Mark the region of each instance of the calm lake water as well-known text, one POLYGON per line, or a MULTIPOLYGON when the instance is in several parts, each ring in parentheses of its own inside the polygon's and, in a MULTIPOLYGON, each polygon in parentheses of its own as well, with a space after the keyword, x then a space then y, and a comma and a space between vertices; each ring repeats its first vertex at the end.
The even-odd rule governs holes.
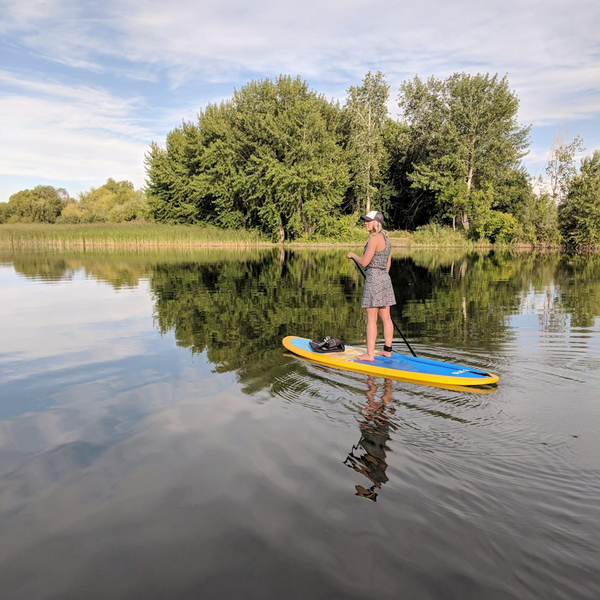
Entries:
POLYGON ((398 304, 392 313, 419 355, 465 364, 499 374, 499 387, 474 391, 432 387, 321 368, 287 354, 280 341, 286 334, 339 337, 348 343, 364 343, 361 276, 343 252, 229 251, 217 249, 197 252, 0 254, 0 597, 4 599, 241 599, 599 599, 600 587, 600 256, 433 252, 394 255, 392 272, 398 304))

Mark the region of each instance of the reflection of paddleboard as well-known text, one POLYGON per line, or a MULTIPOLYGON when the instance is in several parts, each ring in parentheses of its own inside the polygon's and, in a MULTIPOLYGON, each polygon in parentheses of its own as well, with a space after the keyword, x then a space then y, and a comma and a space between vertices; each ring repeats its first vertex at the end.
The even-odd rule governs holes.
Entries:
POLYGON ((422 383, 445 384, 464 386, 477 386, 497 383, 499 378, 495 375, 465 366, 452 364, 434 360, 393 353, 391 358, 377 355, 374 362, 363 362, 356 359, 358 355, 364 353, 364 349, 347 346, 344 352, 332 353, 318 353, 313 351, 308 339, 292 336, 288 336, 283 339, 283 345, 290 351, 297 355, 326 366, 369 374, 376 376, 406 379, 422 383))

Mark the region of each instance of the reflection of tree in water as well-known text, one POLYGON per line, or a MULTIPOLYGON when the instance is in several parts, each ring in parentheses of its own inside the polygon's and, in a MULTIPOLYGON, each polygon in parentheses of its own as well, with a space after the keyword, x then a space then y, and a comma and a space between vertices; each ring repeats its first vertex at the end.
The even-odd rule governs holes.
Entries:
MULTIPOLYGON (((82 269, 86 276, 108 283, 116 289, 137 286, 142 278, 148 279, 153 300, 155 325, 161 333, 173 332, 178 345, 189 348, 192 353, 204 353, 219 372, 236 371, 249 394, 287 385, 281 370, 287 368, 280 341, 288 333, 312 338, 331 335, 351 344, 364 342, 365 322, 360 303, 363 281, 355 267, 345 258, 346 250, 309 251, 278 248, 273 250, 248 250, 132 251, 0 254, 0 261, 10 262, 19 274, 51 281, 69 278, 82 269)), ((489 352, 498 352, 511 335, 510 316, 524 312, 523 301, 532 290, 537 294, 553 291, 546 312, 549 316, 539 328, 561 330, 570 324, 557 316, 563 313, 571 314, 570 326, 589 327, 600 314, 600 257, 526 253, 468 253, 436 251, 416 251, 407 256, 393 255, 391 272, 398 304, 393 309, 394 318, 418 351, 419 337, 454 348, 483 348, 489 352)))
POLYGON ((560 308, 571 315, 571 326, 587 328, 593 326, 596 320, 600 315, 600 254, 592 255, 561 255, 554 278, 560 295, 560 308))
POLYGON ((371 485, 367 488, 359 484, 355 485, 356 495, 375 501, 377 497, 376 489, 380 489, 388 480, 386 472, 387 468, 386 453, 391 451, 387 444, 390 439, 390 430, 397 428, 389 421, 388 414, 395 411, 392 401, 392 382, 388 379, 384 379, 383 392, 379 401, 374 397, 378 390, 373 377, 369 376, 367 380, 367 404, 361 412, 358 420, 361 436, 357 444, 353 446, 343 464, 363 475, 369 480, 371 485))
POLYGON ((72 280, 76 269, 73 268, 62 256, 54 254, 49 256, 42 253, 28 253, 21 255, 0 255, 0 262, 12 262, 14 268, 16 272, 28 278, 51 282, 63 280, 65 281, 72 280))
POLYGON ((417 252, 393 263, 392 269, 401 327, 410 340, 421 337, 443 340, 449 347, 460 348, 483 347, 491 351, 499 350, 511 335, 511 316, 524 312, 524 299, 531 293, 538 295, 552 293, 551 303, 547 309, 540 329, 564 331, 568 322, 558 314, 568 313, 572 314, 571 325, 589 326, 600 313, 600 256, 571 256, 557 253, 515 252, 496 252, 486 254, 472 253, 458 257, 452 254, 417 252))
POLYGON ((423 254, 396 262, 393 268, 392 276, 396 283, 395 290, 398 303, 397 311, 401 311, 401 320, 406 330, 405 334, 413 339, 421 337, 441 340, 455 348, 485 347, 489 351, 497 351, 510 334, 510 316, 517 313, 520 307, 520 294, 524 286, 523 275, 534 276, 529 270, 533 265, 529 264, 518 255, 512 256, 490 253, 486 255, 471 253, 446 261, 423 254))
POLYGON ((241 381, 255 391, 268 388, 284 359, 281 341, 284 336, 293 333, 307 337, 321 337, 331 335, 349 340, 362 339, 364 327, 363 312, 357 299, 360 282, 358 273, 349 272, 350 265, 343 254, 286 252, 285 257, 275 251, 252 260, 206 264, 190 262, 156 268, 150 278, 150 285, 155 302, 155 324, 162 334, 173 330, 178 345, 190 348, 193 353, 205 353, 219 372, 236 371, 241 381))

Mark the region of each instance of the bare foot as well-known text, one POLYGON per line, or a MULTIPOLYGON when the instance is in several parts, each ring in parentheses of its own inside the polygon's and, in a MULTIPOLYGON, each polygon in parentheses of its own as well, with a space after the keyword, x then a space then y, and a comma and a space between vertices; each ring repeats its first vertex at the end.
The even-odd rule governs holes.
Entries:
POLYGON ((369 490, 360 485, 355 485, 355 489, 357 490, 356 495, 371 500, 376 501, 377 495, 375 491, 373 485, 369 490))
POLYGON ((356 360, 363 361, 372 362, 376 359, 375 358, 374 356, 369 356, 369 355, 365 353, 356 357, 356 360))
POLYGON ((386 358, 391 358, 391 352, 383 351, 384 350, 376 352, 376 355, 381 356, 388 357, 386 358))

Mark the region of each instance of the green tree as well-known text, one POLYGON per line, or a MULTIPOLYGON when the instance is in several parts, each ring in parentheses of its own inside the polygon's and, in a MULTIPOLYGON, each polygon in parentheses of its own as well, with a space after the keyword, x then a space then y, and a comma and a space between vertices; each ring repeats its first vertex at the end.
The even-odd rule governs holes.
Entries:
POLYGON ((1 202, 0 205, 0 224, 4 223, 9 219, 10 215, 10 208, 7 202, 1 202))
POLYGON ((559 227, 564 238, 568 243, 578 246, 600 244, 600 150, 595 150, 593 155, 582 159, 579 173, 571 178, 568 192, 564 201, 559 207, 559 227))
MULTIPOLYGON (((198 190, 198 179, 202 169, 200 162, 204 147, 199 127, 191 122, 183 122, 181 127, 173 129, 167 136, 164 148, 155 142, 151 143, 149 152, 146 154, 145 161, 148 178, 147 184, 148 203, 149 211, 157 221, 172 223, 195 223, 207 218, 211 210, 210 195, 198 190)), ((208 115, 219 111, 219 107, 209 106, 204 113, 208 115)))
MULTIPOLYGON (((411 129, 412 172, 407 175, 413 187, 434 196, 436 210, 432 217, 452 217, 453 226, 458 218, 466 230, 470 228, 470 218, 477 218, 477 211, 482 205, 482 194, 473 202, 472 191, 491 190, 506 179, 512 171, 520 169, 520 160, 526 153, 530 128, 519 126, 517 119, 519 101, 515 93, 510 90, 507 77, 457 73, 442 81, 433 77, 424 82, 418 77, 401 84, 398 99, 404 121, 411 129)), ((484 212, 493 209, 492 200, 495 194, 484 195, 484 212)))
POLYGON ((147 209, 144 194, 139 190, 135 191, 133 183, 126 181, 117 182, 110 177, 106 183, 98 188, 93 187, 87 192, 80 193, 78 202, 72 201, 66 204, 59 221, 63 223, 119 222, 133 221, 144 217, 147 209))
POLYGON ((379 201, 386 216, 386 224, 388 228, 392 227, 407 229, 414 229, 419 226, 425 225, 436 212, 436 197, 429 193, 414 186, 410 178, 414 169, 413 165, 418 162, 421 156, 420 147, 412 129, 405 123, 389 119, 386 123, 383 130, 383 140, 386 150, 386 165, 383 179, 385 183, 386 189, 379 201))
POLYGON ((389 96, 390 85, 386 83, 384 74, 379 71, 374 75, 369 71, 366 75, 361 86, 350 86, 347 91, 348 95, 344 109, 348 124, 348 146, 352 168, 352 184, 355 208, 368 213, 371 209, 371 200, 378 195, 382 184, 381 177, 385 164, 386 147, 383 141, 383 129, 388 117, 387 103, 389 96), (363 208, 363 198, 365 203, 363 208))
POLYGON ((537 195, 532 192, 528 195, 515 213, 517 220, 517 224, 515 230, 515 239, 520 242, 557 244, 561 242, 560 233, 558 227, 558 212, 556 203, 549 193, 543 192, 537 195))
POLYGON ((69 195, 65 189, 39 185, 32 190, 28 189, 20 191, 10 197, 7 205, 4 209, 4 218, 6 222, 21 222, 32 223, 34 222, 55 223, 69 199, 69 195))
POLYGON ((153 146, 147 156, 148 186, 151 210, 157 220, 175 220, 179 222, 207 221, 227 227, 254 227, 281 241, 315 233, 334 232, 349 180, 348 167, 341 143, 341 109, 309 89, 301 79, 282 76, 275 81, 267 80, 253 81, 233 93, 232 99, 217 106, 210 105, 200 113, 197 126, 186 125, 172 132, 165 150, 153 146))

